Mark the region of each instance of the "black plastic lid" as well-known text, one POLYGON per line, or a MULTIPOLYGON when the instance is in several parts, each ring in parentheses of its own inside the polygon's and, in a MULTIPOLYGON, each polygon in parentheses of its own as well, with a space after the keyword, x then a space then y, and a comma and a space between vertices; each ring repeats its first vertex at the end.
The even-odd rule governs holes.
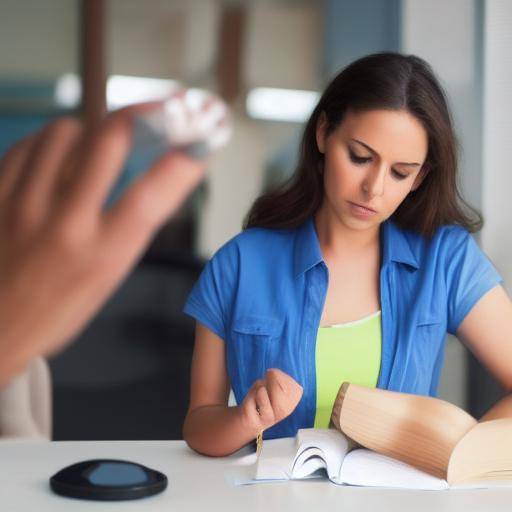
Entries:
POLYGON ((71 465, 61 470, 50 478, 50 487, 56 493, 64 496, 82 499, 111 501, 116 500, 131 500, 153 495, 163 491, 167 487, 168 481, 166 476, 162 473, 137 463, 122 460, 110 459, 95 459, 81 462, 71 465))

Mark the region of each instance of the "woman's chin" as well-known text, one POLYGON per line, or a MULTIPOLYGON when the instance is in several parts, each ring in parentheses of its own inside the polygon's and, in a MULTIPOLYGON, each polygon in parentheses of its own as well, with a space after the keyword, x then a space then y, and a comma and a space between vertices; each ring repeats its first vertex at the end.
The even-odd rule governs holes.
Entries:
POLYGON ((362 218, 356 217, 348 213, 343 212, 342 214, 338 216, 343 224, 349 228, 354 230, 363 231, 370 229, 380 224, 380 217, 376 215, 369 218, 362 218))

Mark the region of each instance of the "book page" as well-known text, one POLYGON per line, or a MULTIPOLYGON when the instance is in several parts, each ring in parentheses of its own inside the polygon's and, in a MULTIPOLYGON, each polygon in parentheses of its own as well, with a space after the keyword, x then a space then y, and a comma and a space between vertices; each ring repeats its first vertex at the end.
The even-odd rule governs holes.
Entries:
POLYGON ((448 463, 453 449, 463 436, 475 426, 476 420, 466 412, 452 404, 436 398, 348 384, 344 389, 342 408, 334 406, 333 411, 340 411, 338 417, 333 417, 334 424, 351 439, 368 449, 402 461, 441 479, 446 479, 448 463))
POLYGON ((440 479, 397 460, 366 449, 356 449, 346 455, 342 465, 338 483, 344 483, 350 485, 429 490, 441 490, 449 488, 446 480, 440 479))
POLYGON ((504 482, 508 481, 512 488, 512 418, 500 419, 490 420, 479 423, 462 438, 452 452, 448 468, 448 480, 452 488, 460 488, 504 486, 504 482), (494 480, 500 483, 493 485, 494 480))
POLYGON ((292 467, 296 452, 296 442, 295 438, 281 438, 279 439, 265 440, 262 445, 262 449, 256 464, 255 480, 286 480, 291 478, 292 474, 292 467))
POLYGON ((284 480, 293 478, 297 479, 322 476, 318 471, 324 467, 330 479, 337 480, 343 459, 348 450, 348 441, 343 434, 333 429, 310 429, 299 429, 296 438, 288 438, 265 440, 256 465, 255 480, 284 480))
POLYGON ((502 480, 500 480, 500 475, 492 477, 498 479, 487 480, 485 479, 463 483, 453 484, 450 486, 450 490, 456 490, 479 489, 488 489, 505 488, 512 489, 512 475, 508 475, 508 481, 504 475, 502 480))
POLYGON ((302 474, 299 468, 310 457, 314 456, 324 461, 324 465, 318 467, 325 467, 329 479, 337 481, 343 460, 348 451, 348 442, 346 437, 340 432, 334 429, 320 429, 310 428, 308 429, 300 429, 296 437, 297 447, 297 454, 295 463, 293 467, 294 472, 297 471, 297 474, 302 474), (311 448, 317 449, 313 454, 310 450, 305 458, 302 453, 311 448))
MULTIPOLYGON (((301 479, 312 475, 322 469, 327 470, 327 465, 324 456, 323 451, 315 447, 310 447, 303 450, 295 459, 292 469, 292 478, 297 479, 301 479)), ((320 472, 318 476, 322 476, 320 472)))

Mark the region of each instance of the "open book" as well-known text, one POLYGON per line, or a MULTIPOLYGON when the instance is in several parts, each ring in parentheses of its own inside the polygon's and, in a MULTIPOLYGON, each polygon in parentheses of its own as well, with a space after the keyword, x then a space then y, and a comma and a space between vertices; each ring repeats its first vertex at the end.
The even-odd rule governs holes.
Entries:
POLYGON ((336 484, 349 485, 434 490, 448 489, 446 480, 435 477, 397 460, 363 448, 351 449, 351 445, 346 436, 334 429, 300 429, 295 438, 284 438, 264 441, 255 469, 255 477, 253 482, 264 481, 327 477, 336 484))
POLYGON ((398 460, 439 479, 447 481, 450 487, 469 487, 512 486, 512 418, 490 420, 479 423, 469 414, 452 404, 436 398, 402 393, 344 383, 341 387, 333 408, 332 424, 351 441, 387 457, 398 460))

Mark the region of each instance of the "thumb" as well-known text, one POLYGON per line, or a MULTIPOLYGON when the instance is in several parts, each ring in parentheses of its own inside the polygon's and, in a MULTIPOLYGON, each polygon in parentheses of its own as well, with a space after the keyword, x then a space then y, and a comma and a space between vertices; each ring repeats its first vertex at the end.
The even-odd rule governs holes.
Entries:
POLYGON ((303 390, 302 386, 290 376, 281 370, 273 368, 268 370, 266 374, 266 385, 271 403, 275 414, 280 420, 288 416, 296 407, 302 398, 303 390))

